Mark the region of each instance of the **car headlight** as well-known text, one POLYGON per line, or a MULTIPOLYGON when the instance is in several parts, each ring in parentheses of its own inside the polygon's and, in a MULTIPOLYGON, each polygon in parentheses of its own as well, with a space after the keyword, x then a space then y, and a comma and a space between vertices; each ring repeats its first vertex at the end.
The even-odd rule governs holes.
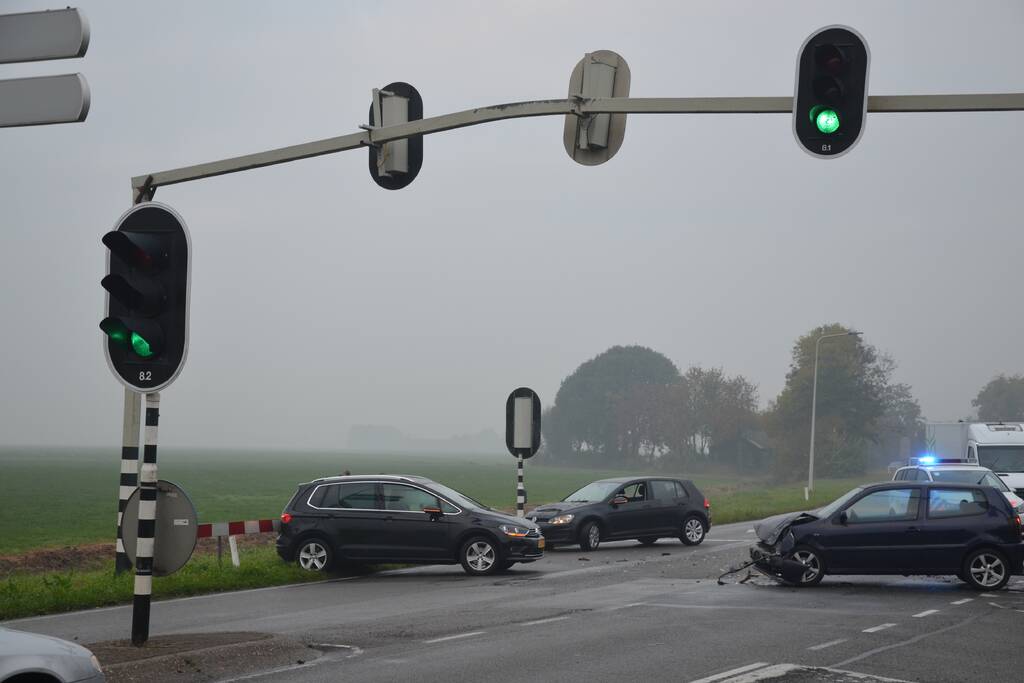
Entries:
POLYGON ((564 514, 553 517, 547 522, 552 525, 560 525, 569 524, 574 518, 574 514, 564 514))
POLYGON ((102 668, 99 661, 95 655, 90 655, 90 661, 92 665, 98 673, 102 673, 102 668))
POLYGON ((528 527, 504 524, 499 527, 502 532, 508 536, 517 537, 526 537, 530 530, 528 527))

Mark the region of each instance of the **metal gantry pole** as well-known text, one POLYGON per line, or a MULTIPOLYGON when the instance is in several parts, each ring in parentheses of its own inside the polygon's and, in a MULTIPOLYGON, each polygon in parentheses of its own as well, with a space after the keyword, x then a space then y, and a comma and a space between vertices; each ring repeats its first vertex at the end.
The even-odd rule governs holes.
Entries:
POLYGON ((138 532, 136 549, 136 567, 134 587, 132 622, 132 643, 136 646, 143 646, 149 638, 149 628, 152 587, 154 543, 156 521, 157 495, 157 443, 159 416, 160 392, 146 393, 146 404, 143 453, 139 489, 138 532))
POLYGON ((124 511, 128 500, 138 486, 139 435, 141 418, 141 395, 126 388, 124 394, 123 429, 117 520, 115 568, 115 574, 119 574, 131 568, 131 563, 124 549, 122 524, 124 511))
MULTIPOLYGON (((372 127, 364 131, 221 160, 133 177, 132 184, 138 196, 150 197, 158 187, 232 173, 385 143, 412 137, 514 118, 561 115, 586 116, 605 113, 632 114, 743 114, 792 113, 793 96, 777 97, 573 98, 519 102, 481 107, 385 127, 372 127)), ((868 96, 867 112, 928 112, 1015 111, 1024 110, 1024 93, 994 93, 990 94, 969 94, 868 96)))
POLYGON ((525 515, 526 491, 524 485, 524 459, 522 455, 517 455, 517 485, 516 494, 517 516, 523 518, 525 515))

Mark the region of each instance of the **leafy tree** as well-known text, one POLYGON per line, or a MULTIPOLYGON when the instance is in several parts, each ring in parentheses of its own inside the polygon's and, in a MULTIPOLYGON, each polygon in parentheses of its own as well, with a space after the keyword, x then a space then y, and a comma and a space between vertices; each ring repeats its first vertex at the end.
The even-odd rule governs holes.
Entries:
POLYGON ((663 433, 671 451, 684 467, 708 458, 714 446, 738 438, 743 430, 757 426, 757 387, 741 376, 730 377, 720 368, 704 369, 696 366, 690 368, 678 383, 668 388, 664 403, 666 409, 661 416, 663 433))
POLYGON ((1008 376, 1001 374, 985 385, 972 401, 972 405, 977 409, 979 419, 983 421, 1024 421, 1024 376, 1018 375, 1008 376))
MULTIPOLYGON (((895 363, 855 335, 828 339, 821 343, 818 366, 816 449, 816 471, 824 475, 852 474, 865 471, 870 445, 879 443, 879 426, 884 416, 889 415, 902 430, 901 422, 918 422, 920 413, 906 386, 890 384, 895 363)), ((767 423, 775 441, 780 446, 777 461, 780 476, 791 477, 807 469, 815 345, 821 335, 850 331, 838 323, 816 328, 798 339, 793 348, 792 360, 785 387, 768 410, 767 423)))
POLYGON ((677 382, 680 376, 677 367, 664 355, 642 346, 615 346, 585 362, 563 381, 551 408, 542 423, 545 440, 556 459, 576 459, 612 461, 637 457, 644 445, 651 446, 657 442, 651 423, 637 403, 644 387, 663 387, 677 382))

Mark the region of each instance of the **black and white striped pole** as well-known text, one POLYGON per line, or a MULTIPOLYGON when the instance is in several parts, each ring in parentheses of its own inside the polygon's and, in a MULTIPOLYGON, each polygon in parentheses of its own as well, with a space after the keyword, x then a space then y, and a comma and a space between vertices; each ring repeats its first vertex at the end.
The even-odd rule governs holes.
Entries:
POLYGON ((521 387, 510 393, 506 403, 506 445, 509 451, 517 460, 516 509, 518 517, 525 517, 526 492, 524 482, 524 459, 532 457, 539 449, 541 429, 541 410, 539 397, 532 389, 521 387))
POLYGON ((524 517, 525 513, 526 493, 524 485, 524 472, 523 467, 524 463, 524 459, 522 455, 517 455, 517 487, 516 508, 517 516, 524 517))
POLYGON ((159 416, 160 392, 152 392, 145 395, 146 402, 143 453, 139 485, 139 501, 132 625, 132 642, 136 647, 145 644, 149 637, 150 610, 152 589, 154 541, 156 522, 157 484, 157 443, 159 416))
POLYGON ((122 527, 124 511, 128 501, 138 485, 139 436, 141 417, 141 395, 127 388, 124 392, 124 406, 123 435, 120 472, 115 565, 115 575, 131 569, 131 563, 125 551, 122 527))

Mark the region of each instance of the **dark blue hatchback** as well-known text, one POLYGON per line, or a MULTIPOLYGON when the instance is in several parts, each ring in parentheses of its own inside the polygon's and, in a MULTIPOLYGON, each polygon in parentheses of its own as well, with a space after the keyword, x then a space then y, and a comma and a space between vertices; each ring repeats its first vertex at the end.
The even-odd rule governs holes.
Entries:
POLYGON ((808 586, 818 584, 826 574, 892 574, 955 575, 978 590, 995 590, 1004 587, 1012 574, 1024 574, 1024 544, 1022 540, 1022 521, 999 490, 987 486, 928 483, 891 482, 856 488, 819 510, 777 516, 765 520, 756 526, 759 542, 750 551, 756 569, 795 585, 808 586))

